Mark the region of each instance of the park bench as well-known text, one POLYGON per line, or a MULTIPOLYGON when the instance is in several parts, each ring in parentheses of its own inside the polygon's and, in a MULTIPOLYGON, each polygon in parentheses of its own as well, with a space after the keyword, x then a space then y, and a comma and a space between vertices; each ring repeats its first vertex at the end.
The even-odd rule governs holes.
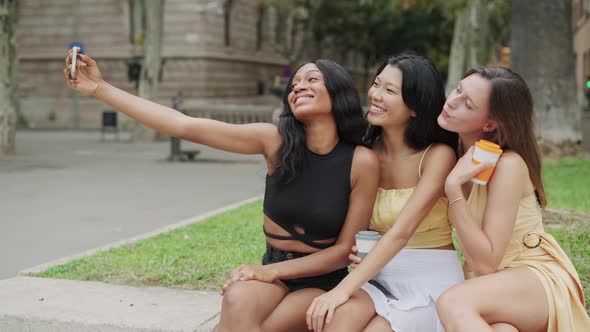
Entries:
MULTIPOLYGON (((225 106, 210 106, 206 108, 201 108, 183 109, 181 112, 190 116, 202 118, 206 118, 234 124, 242 124, 260 122, 264 122, 271 123, 273 110, 263 106, 236 105, 231 107, 225 106)), ((181 139, 174 137, 170 137, 170 154, 167 159, 170 161, 192 161, 201 152, 198 150, 183 150, 181 147, 181 139)))

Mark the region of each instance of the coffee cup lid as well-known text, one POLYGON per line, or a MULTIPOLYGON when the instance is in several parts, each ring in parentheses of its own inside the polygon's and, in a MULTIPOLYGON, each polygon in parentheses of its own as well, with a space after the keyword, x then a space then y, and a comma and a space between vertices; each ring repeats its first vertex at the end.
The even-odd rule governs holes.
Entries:
POLYGON ((500 146, 492 142, 485 140, 478 140, 475 145, 479 148, 493 153, 501 154, 502 150, 500 146))
POLYGON ((371 240, 378 239, 382 236, 376 231, 359 231, 355 236, 355 238, 360 239, 364 239, 371 240))

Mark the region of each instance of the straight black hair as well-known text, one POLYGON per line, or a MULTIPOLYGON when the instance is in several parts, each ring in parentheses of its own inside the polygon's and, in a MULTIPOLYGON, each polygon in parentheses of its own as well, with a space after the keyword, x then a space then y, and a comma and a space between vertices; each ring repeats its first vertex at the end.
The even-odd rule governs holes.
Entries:
MULTIPOLYGON (((375 78, 381 73, 386 66, 396 66, 402 73, 402 99, 409 109, 415 112, 416 116, 412 117, 405 131, 405 143, 414 149, 421 150, 436 142, 447 144, 456 151, 458 146, 458 134, 443 129, 437 124, 437 119, 443 108, 445 100, 444 84, 440 73, 432 62, 426 58, 409 52, 405 52, 386 59, 378 69, 375 78)), ((382 127, 369 125, 366 139, 372 147, 382 134, 382 127)))
POLYGON ((351 76, 342 66, 329 59, 319 59, 299 65, 290 78, 283 96, 283 108, 279 117, 278 130, 283 142, 279 149, 274 170, 280 182, 287 183, 297 176, 302 167, 306 146, 304 125, 296 119, 288 103, 288 96, 291 91, 291 87, 294 75, 304 65, 310 63, 315 64, 323 75, 325 85, 330 97, 332 105, 332 113, 336 123, 339 140, 353 145, 365 145, 363 139, 368 127, 368 123, 363 113, 358 92, 351 76))

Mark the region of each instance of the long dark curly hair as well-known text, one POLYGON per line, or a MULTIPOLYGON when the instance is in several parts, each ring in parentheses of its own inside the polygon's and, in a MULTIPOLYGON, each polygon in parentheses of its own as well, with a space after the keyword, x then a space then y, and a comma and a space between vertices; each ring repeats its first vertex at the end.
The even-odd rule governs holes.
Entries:
POLYGON ((283 96, 283 108, 279 117, 278 128, 282 143, 278 151, 274 169, 274 173, 281 182, 287 183, 297 176, 302 167, 306 145, 306 138, 303 124, 296 119, 288 103, 288 96, 291 91, 291 87, 294 75, 302 66, 311 63, 315 64, 323 76, 325 85, 330 97, 332 106, 332 113, 336 123, 339 140, 356 145, 365 145, 364 136, 368 127, 368 123, 364 116, 358 92, 351 76, 342 66, 329 59, 319 59, 302 64, 297 68, 289 80, 283 96))

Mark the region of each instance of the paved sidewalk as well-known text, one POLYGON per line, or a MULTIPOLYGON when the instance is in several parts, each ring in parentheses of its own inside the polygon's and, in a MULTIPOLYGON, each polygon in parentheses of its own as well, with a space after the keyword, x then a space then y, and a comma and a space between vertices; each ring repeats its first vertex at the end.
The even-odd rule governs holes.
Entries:
POLYGON ((0 239, 0 280, 0 294, 0 332, 30 331, 35 332, 91 331, 104 332, 142 331, 185 332, 210 331, 218 320, 222 296, 214 292, 202 292, 153 287, 143 288, 82 281, 47 279, 16 275, 17 271, 29 273, 110 247, 134 241, 193 222, 234 204, 262 194, 264 187, 265 164, 261 157, 230 154, 184 142, 182 147, 202 150, 196 162, 165 162, 169 147, 169 142, 133 144, 123 141, 102 143, 97 132, 50 132, 20 131, 17 135, 17 155, 0 159, 0 239))
POLYGON ((30 331, 39 332, 77 332, 82 331, 105 332, 189 332, 210 331, 217 322, 221 299, 220 295, 212 292, 187 291, 156 287, 140 288, 106 284, 94 282, 24 277, 18 277, 0 281, 0 331, 5 332, 30 331))
POLYGON ((14 277, 21 270, 60 258, 142 234, 263 193, 266 168, 262 156, 232 154, 185 142, 181 143, 184 149, 198 149, 202 151, 195 162, 168 162, 169 142, 131 143, 124 140, 101 142, 99 131, 36 131, 17 131, 17 155, 0 158, 0 279, 14 277))

